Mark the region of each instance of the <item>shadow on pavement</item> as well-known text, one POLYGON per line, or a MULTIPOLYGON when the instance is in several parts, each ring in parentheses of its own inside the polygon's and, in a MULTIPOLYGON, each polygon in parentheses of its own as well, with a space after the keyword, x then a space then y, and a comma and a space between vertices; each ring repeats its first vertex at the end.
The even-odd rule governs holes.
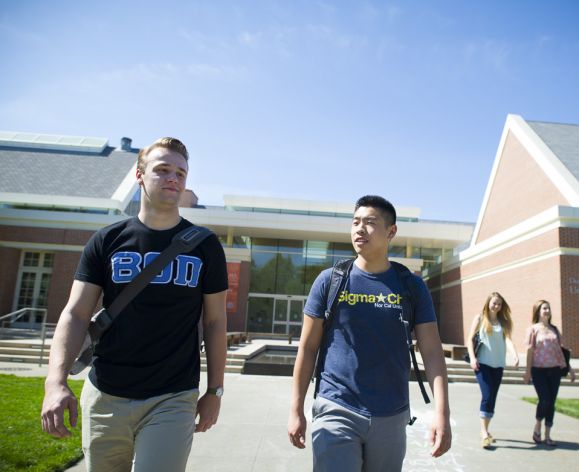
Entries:
POLYGON ((525 441, 509 439, 505 439, 495 438, 502 443, 508 443, 507 445, 495 444, 488 450, 501 449, 516 449, 537 450, 554 451, 558 449, 572 451, 579 450, 579 443, 560 441, 556 441, 558 446, 549 446, 545 444, 536 444, 531 441, 525 441))

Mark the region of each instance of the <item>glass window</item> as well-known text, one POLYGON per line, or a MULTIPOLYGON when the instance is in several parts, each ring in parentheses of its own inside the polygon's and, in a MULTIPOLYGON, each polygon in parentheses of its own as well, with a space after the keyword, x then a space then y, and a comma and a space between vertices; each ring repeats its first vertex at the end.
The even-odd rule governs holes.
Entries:
POLYGON ((54 263, 54 254, 52 253, 46 253, 44 254, 43 267, 46 268, 52 268, 54 263))
POLYGON ((355 253, 351 243, 333 243, 333 256, 337 258, 344 258, 355 257, 355 253))
POLYGON ((252 252, 250 287, 250 292, 261 293, 274 293, 275 282, 276 278, 276 254, 274 253, 252 252))
POLYGON ((322 258, 317 257, 315 258, 307 259, 305 268, 306 272, 304 292, 305 295, 308 295, 310 290, 313 283, 317 277, 323 270, 327 268, 332 267, 333 263, 333 259, 330 255, 326 255, 326 257, 322 258))
POLYGON ((406 257, 406 247, 404 246, 390 246, 389 249, 388 253, 389 257, 407 258, 406 257))
MULTIPOLYGON (((25 251, 22 255, 19 271, 19 282, 17 294, 14 301, 14 310, 18 310, 24 308, 46 308, 48 300, 48 292, 54 261, 55 253, 25 251)), ((30 319, 29 322, 42 322, 41 315, 36 315, 36 319, 30 319)))
POLYGON ((289 329, 289 333, 287 333, 293 337, 300 337, 301 333, 301 325, 289 325, 288 327, 289 329))
POLYGON ((275 293, 291 295, 300 295, 304 294, 305 270, 305 260, 301 253, 299 254, 286 254, 278 253, 277 258, 276 289, 275 293))
POLYGON ((274 298, 266 298, 250 297, 248 301, 248 314, 247 329, 249 332, 264 333, 272 333, 273 317, 273 308, 274 298))
POLYGON ((304 304, 303 300, 290 300, 290 304, 289 321, 295 323, 301 323, 303 314, 303 306, 304 304))
POLYGON ((440 262, 442 254, 442 249, 440 248, 421 248, 420 255, 421 253, 421 258, 426 262, 432 263, 436 263, 440 262))
POLYGON ((252 238, 252 252, 263 251, 272 252, 276 252, 278 249, 278 240, 274 239, 266 238, 252 238))
POLYGON ((324 260, 331 251, 330 243, 322 241, 307 241, 306 258, 307 256, 308 261, 318 258, 319 259, 324 260))
POLYGON ((275 316, 274 318, 276 322, 286 322, 287 320, 288 304, 288 300, 281 299, 277 299, 276 301, 275 299, 275 316))
POLYGON ((36 274, 33 272, 23 272, 21 278, 17 310, 26 307, 33 307, 34 287, 36 278, 36 274))
POLYGON ((276 334, 287 334, 287 330, 288 326, 287 324, 274 324, 273 328, 273 332, 276 334))
POLYGON ((294 253, 303 254, 304 250, 306 246, 306 241, 290 240, 279 240, 278 249, 279 253, 294 253))
POLYGON ((24 257, 23 266, 26 267, 38 267, 39 265, 40 253, 36 252, 25 252, 24 257))

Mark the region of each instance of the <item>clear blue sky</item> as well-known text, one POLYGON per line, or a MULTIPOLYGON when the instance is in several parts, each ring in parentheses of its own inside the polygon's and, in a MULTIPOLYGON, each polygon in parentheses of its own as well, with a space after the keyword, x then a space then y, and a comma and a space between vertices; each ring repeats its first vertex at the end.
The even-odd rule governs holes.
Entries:
POLYGON ((202 204, 221 205, 225 193, 348 202, 370 192, 386 196, 397 206, 420 206, 424 218, 475 222, 507 114, 518 114, 529 120, 579 123, 579 1, 464 1, 162 1, 156 2, 3 0, 0 9, 0 130, 106 137, 115 146, 122 136, 132 137, 134 146, 142 147, 166 134, 183 139, 191 154, 189 185, 198 195, 202 204))

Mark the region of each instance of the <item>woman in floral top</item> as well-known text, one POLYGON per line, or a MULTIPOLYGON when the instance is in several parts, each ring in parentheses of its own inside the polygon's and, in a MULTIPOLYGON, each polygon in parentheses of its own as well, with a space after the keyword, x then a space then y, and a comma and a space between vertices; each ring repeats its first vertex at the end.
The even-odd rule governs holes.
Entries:
MULTIPOLYGON (((541 429, 542 421, 545 420, 545 428, 544 443, 550 446, 556 446, 550 435, 555 409, 555 403, 561 379, 561 369, 565 367, 565 360, 561 348, 561 336, 558 329, 551 322, 551 310, 549 302, 540 299, 533 307, 532 321, 533 325, 527 329, 526 341, 528 346, 527 355, 527 366, 523 381, 528 384, 531 377, 539 399, 536 410, 536 422, 532 438, 536 444, 541 443, 541 429)), ((570 373, 571 381, 575 381, 575 374, 571 368, 570 373)))

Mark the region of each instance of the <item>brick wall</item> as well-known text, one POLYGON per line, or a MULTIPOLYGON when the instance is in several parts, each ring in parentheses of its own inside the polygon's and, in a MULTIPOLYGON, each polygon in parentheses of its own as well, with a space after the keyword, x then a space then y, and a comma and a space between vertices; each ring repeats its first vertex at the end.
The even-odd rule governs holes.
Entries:
POLYGON ((11 248, 0 247, 0 316, 12 312, 13 306, 13 302, 15 291, 16 282, 20 260, 20 250, 11 248))
POLYGON ((246 261, 241 261, 240 274, 238 290, 238 308, 236 313, 232 314, 228 314, 227 325, 227 330, 234 332, 244 332, 246 329, 247 303, 249 290, 250 272, 250 263, 246 261))
POLYGON ((53 324, 57 322, 64 307, 67 303, 76 268, 81 255, 81 252, 56 252, 55 255, 53 270, 50 282, 48 298, 48 310, 47 321, 53 324))
MULTIPOLYGON (((93 233, 92 231, 51 228, 0 226, 0 240, 7 242, 13 242, 24 246, 28 243, 84 246, 93 233)), ((47 321, 56 323, 67 300, 77 263, 80 257, 80 252, 74 251, 50 251, 55 253, 54 265, 51 277, 48 296, 48 314, 47 321)), ((0 259, 2 263, 0 267, 0 315, 12 311, 20 260, 20 255, 23 249, 4 248, 0 248, 0 259)), ((36 251, 32 248, 27 250, 36 251)))
POLYGON ((562 327, 561 318, 560 257, 553 257, 548 259, 532 263, 523 267, 519 267, 443 289, 441 293, 441 303, 443 325, 441 329, 441 333, 444 341, 464 344, 474 317, 480 313, 489 294, 496 291, 503 296, 511 308, 514 326, 513 339, 519 351, 523 351, 523 342, 526 329, 531 323, 532 305, 539 299, 546 299, 550 301, 553 312, 553 322, 562 327))
MULTIPOLYGON (((562 256, 561 267, 561 290, 562 294, 561 311, 563 313, 562 330, 565 344, 573 350, 573 357, 579 357, 579 256, 562 256)), ((579 239, 579 229, 575 229, 576 238, 579 239)))
POLYGON ((506 139, 502 157, 497 170, 487 205, 480 228, 477 243, 482 241, 555 205, 569 205, 569 203, 545 174, 521 143, 513 134, 509 133, 506 139))
POLYGON ((473 262, 466 261, 460 267, 451 269, 428 281, 429 287, 433 292, 433 299, 439 315, 441 336, 444 342, 464 344, 474 316, 480 312, 488 295, 495 290, 503 295, 511 307, 514 324, 513 340, 521 352, 526 330, 531 323, 532 306, 539 299, 547 299, 551 304, 554 323, 562 330, 565 341, 578 357, 579 353, 579 256, 565 253, 579 248, 579 228, 557 228, 492 254, 488 254, 473 262), (564 254, 551 254, 547 258, 530 262, 525 260, 533 257, 559 248, 564 254), (440 279, 443 285, 440 290, 440 279))

